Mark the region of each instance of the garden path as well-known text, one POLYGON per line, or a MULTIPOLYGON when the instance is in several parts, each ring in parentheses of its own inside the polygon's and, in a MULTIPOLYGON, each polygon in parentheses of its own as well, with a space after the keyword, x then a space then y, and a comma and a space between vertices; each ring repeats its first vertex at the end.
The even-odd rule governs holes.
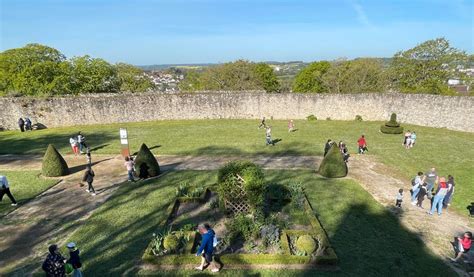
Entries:
MULTIPOLYGON (((37 257, 44 255, 47 243, 53 240, 57 243, 61 243, 60 239, 65 240, 69 234, 101 204, 105 202, 118 186, 119 182, 126 179, 122 161, 118 156, 93 156, 98 162, 94 167, 97 176, 95 184, 99 193, 94 198, 78 186, 82 173, 79 171, 67 177, 60 183, 37 197, 33 200, 21 206, 3 218, 0 224, 0 234, 12 234, 7 236, 0 236, 0 268, 19 259, 33 255, 37 257)), ((450 211, 444 212, 442 216, 428 216, 426 211, 410 204, 409 195, 410 181, 402 178, 392 169, 376 161, 375 157, 358 155, 352 158, 349 164, 349 177, 355 180, 379 202, 398 216, 403 226, 412 232, 418 234, 428 248, 445 260, 447 254, 452 252, 449 242, 454 235, 469 229, 473 224, 472 220, 466 217, 450 211), (402 210, 394 208, 395 197, 399 188, 404 188, 405 192, 402 210)), ((187 169, 204 170, 216 169, 230 160, 241 158, 239 157, 209 156, 157 156, 163 170, 183 170, 187 169)), ((321 161, 321 157, 301 156, 255 156, 248 158, 268 169, 313 169, 321 161)), ((41 157, 35 156, 0 156, 0 170, 41 169, 41 157)), ((66 156, 68 164, 77 170, 81 169, 82 157, 66 156)), ((429 201, 425 200, 425 207, 429 207, 429 201)))

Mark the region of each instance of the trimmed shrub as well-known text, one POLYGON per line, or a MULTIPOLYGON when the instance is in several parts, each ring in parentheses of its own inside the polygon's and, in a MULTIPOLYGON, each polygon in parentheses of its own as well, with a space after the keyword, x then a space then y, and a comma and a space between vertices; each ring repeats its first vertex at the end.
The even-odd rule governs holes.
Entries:
POLYGON ((260 210, 263 205, 266 186, 264 179, 264 174, 261 168, 257 165, 251 162, 245 161, 232 161, 219 169, 218 174, 218 189, 219 195, 221 195, 223 199, 227 198, 230 199, 235 195, 239 195, 240 191, 237 185, 239 175, 244 181, 244 189, 247 195, 248 202, 255 211, 260 210))
POLYGON ((169 251, 174 251, 178 250, 179 244, 179 240, 177 236, 173 234, 171 234, 164 237, 163 244, 164 248, 169 251))
POLYGON ((362 116, 358 115, 355 116, 355 121, 363 121, 363 120, 362 116))
POLYGON ((146 145, 147 144, 142 144, 138 153, 135 160, 135 171, 138 172, 140 178, 145 178, 157 176, 160 174, 160 168, 158 163, 156 159, 149 149, 146 145))
POLYGON ((62 176, 69 174, 69 169, 67 163, 61 155, 52 144, 49 144, 42 161, 42 172, 43 176, 51 177, 55 177, 62 176))
POLYGON ((308 116, 305 118, 309 121, 316 121, 317 119, 318 118, 314 115, 312 114, 308 116))
POLYGON ((390 120, 380 127, 380 131, 383 133, 388 134, 399 134, 403 133, 403 129, 397 121, 396 118, 396 114, 394 113, 392 113, 390 119, 390 120))
POLYGON ((314 252, 315 252, 317 248, 317 244, 315 240, 309 235, 303 235, 299 237, 296 242, 296 246, 297 250, 302 251, 306 253, 306 255, 310 255, 314 252))
POLYGON ((345 177, 348 172, 347 164, 344 162, 343 157, 337 145, 334 143, 331 147, 327 154, 324 158, 319 168, 319 174, 325 177, 330 178, 334 178, 345 177))

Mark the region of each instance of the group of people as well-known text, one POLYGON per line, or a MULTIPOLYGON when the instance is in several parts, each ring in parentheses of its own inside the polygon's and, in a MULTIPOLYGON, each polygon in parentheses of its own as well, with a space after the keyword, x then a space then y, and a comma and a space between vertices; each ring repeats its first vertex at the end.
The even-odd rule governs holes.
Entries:
POLYGON ((18 125, 21 132, 30 131, 32 131, 32 124, 31 120, 27 117, 24 119, 20 117, 18 120, 18 125))
POLYGON ((55 244, 49 246, 49 252, 47 256, 42 265, 42 268, 48 277, 63 277, 70 274, 74 277, 83 277, 82 273, 80 269, 82 265, 80 257, 80 251, 74 242, 71 242, 66 245, 69 251, 69 258, 67 259, 63 257, 59 250, 58 246, 55 244))
POLYGON ((90 153, 90 149, 87 146, 85 136, 79 132, 78 133, 78 134, 70 137, 69 142, 71 146, 72 150, 75 155, 84 154, 90 153), (82 151, 86 148, 86 152, 82 151))
POLYGON ((417 136, 415 131, 411 132, 409 129, 404 135, 404 140, 403 145, 404 145, 406 149, 408 149, 412 148, 415 144, 417 137, 417 136))
MULTIPOLYGON (((271 126, 266 124, 266 119, 267 118, 263 117, 258 129, 264 128, 266 130, 265 135, 265 143, 268 147, 268 145, 272 145, 274 146, 276 142, 272 139, 272 135, 271 133, 272 131, 271 126)), ((293 120, 289 120, 288 123, 288 132, 291 133, 296 131, 295 125, 293 120)))

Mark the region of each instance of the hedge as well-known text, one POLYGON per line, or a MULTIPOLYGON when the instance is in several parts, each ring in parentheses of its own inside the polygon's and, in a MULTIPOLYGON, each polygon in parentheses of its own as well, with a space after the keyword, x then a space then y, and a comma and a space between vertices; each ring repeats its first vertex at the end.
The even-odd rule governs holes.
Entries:
POLYGON ((390 120, 380 127, 380 131, 383 133, 388 134, 399 134, 403 133, 403 129, 397 121, 397 117, 395 113, 392 113, 390 119, 390 120))
POLYGON ((156 159, 152 153, 149 149, 146 144, 142 144, 138 153, 135 160, 135 171, 138 172, 140 178, 145 178, 158 176, 160 173, 160 168, 158 163, 156 159))
POLYGON ((42 161, 42 172, 43 176, 51 177, 55 177, 62 176, 69 174, 69 169, 67 164, 63 157, 60 154, 52 144, 49 144, 42 161))
POLYGON ((338 178, 347 176, 348 170, 347 165, 344 161, 343 156, 338 147, 334 142, 327 154, 324 158, 319 168, 319 174, 325 177, 330 178, 338 178))

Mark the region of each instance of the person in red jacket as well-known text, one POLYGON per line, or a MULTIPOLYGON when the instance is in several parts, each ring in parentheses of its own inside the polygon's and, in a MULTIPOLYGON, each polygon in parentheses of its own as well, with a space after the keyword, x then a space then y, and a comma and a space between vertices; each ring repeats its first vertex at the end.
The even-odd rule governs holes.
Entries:
POLYGON ((368 152, 366 140, 364 135, 362 135, 358 140, 358 146, 359 150, 358 153, 360 154, 364 154, 367 150, 368 152))
POLYGON ((452 262, 456 262, 465 254, 470 250, 472 243, 472 233, 468 231, 464 233, 463 237, 459 237, 455 238, 455 242, 451 243, 454 245, 456 253, 455 258, 450 258, 452 262))

